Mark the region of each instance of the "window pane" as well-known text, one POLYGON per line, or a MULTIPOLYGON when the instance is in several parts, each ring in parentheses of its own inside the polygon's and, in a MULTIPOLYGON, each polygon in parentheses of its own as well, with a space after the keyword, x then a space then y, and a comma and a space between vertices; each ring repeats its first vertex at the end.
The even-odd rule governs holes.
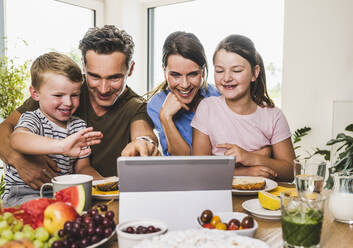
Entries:
POLYGON ((6 12, 6 31, 7 55, 11 57, 18 57, 23 61, 28 59, 32 60, 45 52, 56 51, 75 57, 76 62, 80 62, 80 54, 78 48, 78 43, 82 38, 87 29, 94 26, 94 11, 92 10, 51 0, 11 0, 6 2, 5 10, 6 12))
POLYGON ((153 84, 153 88, 164 80, 162 70, 161 60, 162 56, 162 47, 165 39, 171 32, 178 31, 192 32, 199 38, 204 46, 208 58, 209 70, 208 82, 214 84, 212 57, 217 44, 228 35, 233 34, 241 34, 246 36, 253 40, 257 49, 263 58, 266 69, 267 83, 268 90, 271 98, 275 101, 276 105, 280 105, 280 86, 282 78, 282 64, 284 0, 220 0, 216 1, 210 0, 197 0, 190 2, 158 7, 154 11, 154 43, 153 47, 154 53, 153 73, 154 79, 153 84))

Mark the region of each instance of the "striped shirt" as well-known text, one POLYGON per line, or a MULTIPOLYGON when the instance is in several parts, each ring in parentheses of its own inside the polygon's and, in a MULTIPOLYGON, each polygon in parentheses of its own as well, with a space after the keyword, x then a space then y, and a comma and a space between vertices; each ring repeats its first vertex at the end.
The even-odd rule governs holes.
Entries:
MULTIPOLYGON (((86 128, 86 124, 84 120, 74 116, 71 116, 67 123, 67 127, 65 128, 60 127, 50 120, 42 113, 40 109, 36 109, 38 110, 26 112, 22 114, 15 129, 21 127, 25 128, 35 134, 48 137, 55 139, 64 139, 68 136, 77 132, 82 129, 86 128)), ((48 157, 55 161, 60 171, 58 175, 72 174, 74 172, 74 168, 77 158, 70 157, 65 155, 55 154, 49 154, 48 157)), ((5 191, 2 198, 9 192, 10 187, 17 186, 26 186, 30 188, 20 177, 16 169, 12 166, 6 164, 6 169, 4 178, 5 184, 5 191)), ((80 158, 89 157, 87 156, 83 157, 80 158)))

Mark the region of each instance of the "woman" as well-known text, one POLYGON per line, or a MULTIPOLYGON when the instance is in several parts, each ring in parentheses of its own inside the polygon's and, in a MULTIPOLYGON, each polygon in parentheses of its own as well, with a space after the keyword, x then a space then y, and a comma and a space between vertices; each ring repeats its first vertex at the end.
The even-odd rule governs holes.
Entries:
POLYGON ((194 34, 178 31, 168 35, 163 46, 163 55, 162 62, 165 81, 158 86, 153 92, 150 100, 147 105, 147 111, 154 124, 159 136, 164 155, 190 155, 192 144, 192 129, 190 124, 197 106, 201 99, 211 96, 218 96, 219 94, 215 87, 207 84, 206 80, 208 69, 207 62, 203 46, 194 34))

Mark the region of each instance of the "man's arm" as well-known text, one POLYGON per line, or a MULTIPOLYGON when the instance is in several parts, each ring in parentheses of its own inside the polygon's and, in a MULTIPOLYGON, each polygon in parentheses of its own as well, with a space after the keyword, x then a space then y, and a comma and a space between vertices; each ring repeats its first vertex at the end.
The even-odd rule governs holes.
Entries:
POLYGON ((25 183, 31 186, 32 188, 37 189, 45 182, 49 182, 52 177, 56 176, 55 171, 58 171, 58 169, 55 162, 51 160, 46 156, 34 156, 24 155, 13 150, 10 144, 10 136, 14 129, 19 119, 21 114, 16 109, 9 117, 0 124, 0 158, 7 164, 14 166, 18 170, 19 175, 25 183))
POLYGON ((121 156, 155 156, 160 154, 158 148, 158 140, 151 127, 146 120, 136 120, 131 123, 130 128, 130 132, 131 142, 126 146, 122 152, 121 156), (136 139, 143 136, 147 136, 153 140, 154 144, 143 139, 136 139))

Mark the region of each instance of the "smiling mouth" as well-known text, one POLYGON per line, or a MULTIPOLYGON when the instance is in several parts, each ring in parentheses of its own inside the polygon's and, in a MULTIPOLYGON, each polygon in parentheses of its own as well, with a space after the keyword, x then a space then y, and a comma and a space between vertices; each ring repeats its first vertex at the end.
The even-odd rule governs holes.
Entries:
POLYGON ((62 114, 66 116, 71 115, 71 113, 72 109, 58 109, 62 114))
POLYGON ((195 88, 191 88, 187 90, 183 90, 177 89, 177 90, 180 96, 181 95, 183 97, 189 97, 193 91, 194 89, 195 88))
POLYGON ((229 90, 236 88, 238 86, 235 84, 231 85, 222 85, 223 88, 229 90))

